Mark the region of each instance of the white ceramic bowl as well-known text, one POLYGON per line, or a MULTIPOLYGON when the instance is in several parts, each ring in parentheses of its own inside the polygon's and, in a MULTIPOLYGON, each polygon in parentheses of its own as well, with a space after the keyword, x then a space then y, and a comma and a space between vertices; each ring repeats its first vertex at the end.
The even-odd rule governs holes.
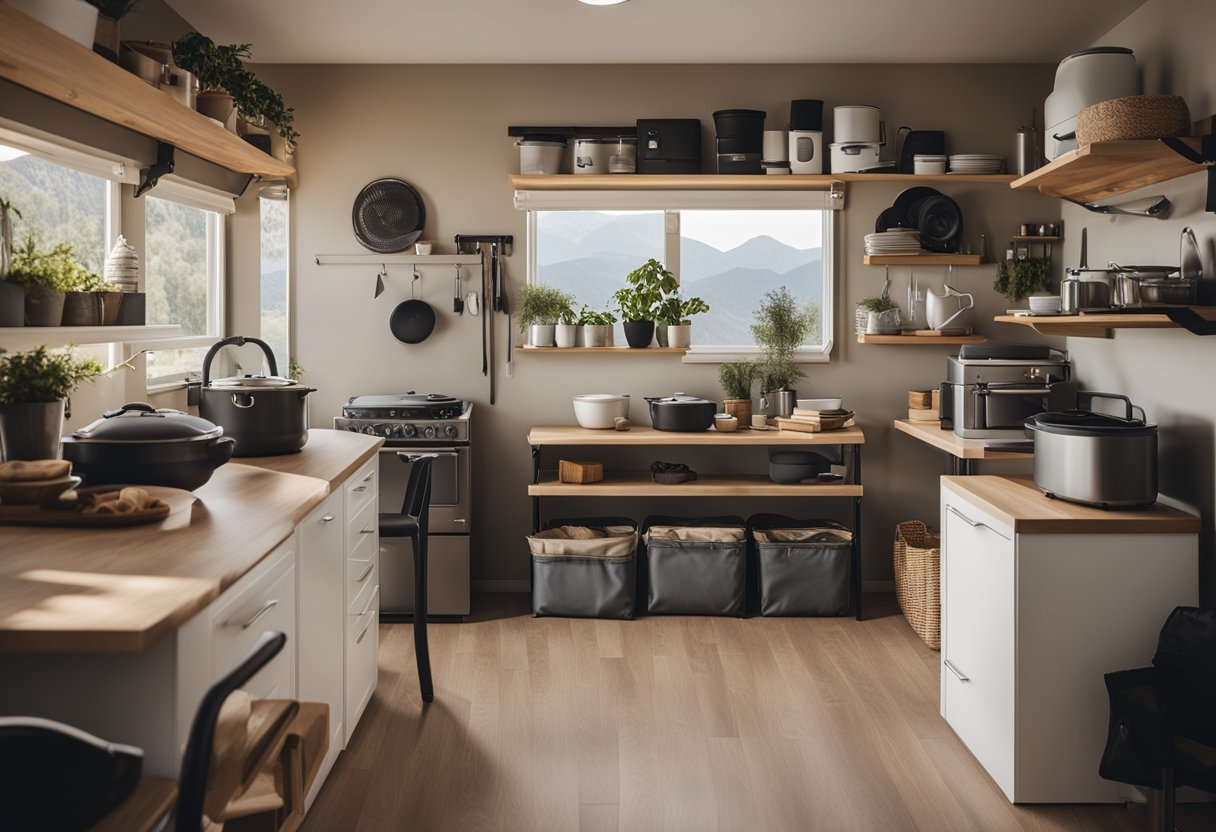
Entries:
POLYGON ((1055 295, 1036 296, 1028 297, 1028 304, 1029 308, 1032 312, 1047 313, 1056 313, 1060 311, 1061 305, 1060 297, 1055 295))
POLYGON ((573 406, 576 419, 580 426, 589 429, 614 429, 614 419, 620 417, 628 418, 629 396, 614 394, 583 394, 572 397, 573 406))
POLYGON ((433 250, 433 243, 429 242, 417 242, 415 245, 415 250, 417 255, 430 255, 433 250))
POLYGON ((842 405, 843 399, 839 397, 834 398, 828 397, 825 398, 797 399, 797 406, 799 409, 812 410, 833 410, 840 409, 842 405))

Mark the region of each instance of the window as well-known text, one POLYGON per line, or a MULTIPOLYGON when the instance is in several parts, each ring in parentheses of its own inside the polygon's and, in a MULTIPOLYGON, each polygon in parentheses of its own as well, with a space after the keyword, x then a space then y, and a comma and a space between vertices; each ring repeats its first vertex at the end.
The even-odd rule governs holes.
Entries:
POLYGON ((260 219, 260 293, 261 297, 260 336, 273 350, 281 376, 287 374, 290 361, 288 315, 288 207, 287 188, 271 186, 263 189, 259 195, 260 219))
MULTIPOLYGON (((559 287, 593 309, 610 308, 612 292, 624 285, 624 276, 649 258, 661 259, 680 281, 682 297, 702 297, 711 309, 695 318, 693 350, 685 360, 698 361, 727 360, 757 352, 750 330, 755 311, 766 293, 784 286, 813 311, 817 323, 798 357, 805 361, 826 361, 832 344, 832 199, 819 192, 761 192, 738 194, 723 192, 553 192, 517 192, 516 205, 529 211, 529 280, 559 287)), ((615 343, 623 343, 618 330, 615 343)))

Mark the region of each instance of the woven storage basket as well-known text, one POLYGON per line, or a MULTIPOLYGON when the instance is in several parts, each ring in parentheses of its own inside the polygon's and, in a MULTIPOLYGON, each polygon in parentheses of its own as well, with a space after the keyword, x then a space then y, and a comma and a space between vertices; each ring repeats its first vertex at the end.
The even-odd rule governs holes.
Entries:
POLYGON ((1079 146, 1108 141, 1150 139, 1188 135, 1191 131, 1189 110, 1183 97, 1171 95, 1142 95, 1117 98, 1099 102, 1083 109, 1078 115, 1076 133, 1079 146))
POLYGON ((940 650, 941 632, 940 577, 940 538, 936 535, 930 534, 925 523, 915 520, 898 523, 893 556, 894 572, 897 600, 904 615, 914 631, 931 649, 940 650))

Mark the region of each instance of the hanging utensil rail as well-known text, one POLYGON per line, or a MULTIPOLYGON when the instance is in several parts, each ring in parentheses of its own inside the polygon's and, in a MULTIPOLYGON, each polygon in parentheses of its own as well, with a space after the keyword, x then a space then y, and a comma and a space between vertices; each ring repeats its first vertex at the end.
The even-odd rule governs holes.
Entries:
POLYGON ((391 266, 445 266, 460 265, 479 266, 483 263, 482 254, 429 255, 398 254, 363 254, 358 255, 314 255, 315 265, 324 266, 349 265, 354 266, 376 265, 391 266))

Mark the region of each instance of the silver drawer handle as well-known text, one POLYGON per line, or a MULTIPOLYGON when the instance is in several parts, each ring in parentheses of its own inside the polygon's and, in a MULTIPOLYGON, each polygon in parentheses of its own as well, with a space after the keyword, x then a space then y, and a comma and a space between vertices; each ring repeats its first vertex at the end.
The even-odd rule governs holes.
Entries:
POLYGON ((335 518, 335 516, 330 514, 331 515, 326 515, 321 518, 321 522, 327 523, 332 522, 335 518))
POLYGON ((948 511, 949 511, 956 516, 972 527, 987 527, 986 524, 972 520, 960 512, 952 506, 948 506, 948 511))
POLYGON ((368 623, 359 634, 356 639, 356 644, 360 644, 366 634, 371 628, 374 621, 374 617, 370 618, 368 623))
POLYGON ((360 583, 364 581, 373 570, 375 563, 373 560, 369 560, 361 575, 357 578, 356 583, 360 583))
POLYGON ((372 594, 363 611, 359 614, 360 616, 375 612, 375 608, 378 603, 378 588, 372 591, 372 594))
POLYGON ((368 473, 368 475, 364 477, 362 481, 364 482, 368 482, 374 477, 375 473, 374 471, 368 473))
POLYGON ((943 659, 943 663, 946 668, 962 682, 966 683, 970 681, 969 677, 956 668, 949 659, 943 659))
POLYGON ((353 489, 354 492, 364 492, 368 489, 367 488, 366 486, 358 486, 353 489))
POLYGON ((271 599, 266 602, 261 609, 240 626, 242 630, 247 630, 262 617, 279 603, 278 599, 271 599))
POLYGON ((377 529, 375 528, 362 528, 359 533, 362 534, 371 534, 376 533, 377 529))

